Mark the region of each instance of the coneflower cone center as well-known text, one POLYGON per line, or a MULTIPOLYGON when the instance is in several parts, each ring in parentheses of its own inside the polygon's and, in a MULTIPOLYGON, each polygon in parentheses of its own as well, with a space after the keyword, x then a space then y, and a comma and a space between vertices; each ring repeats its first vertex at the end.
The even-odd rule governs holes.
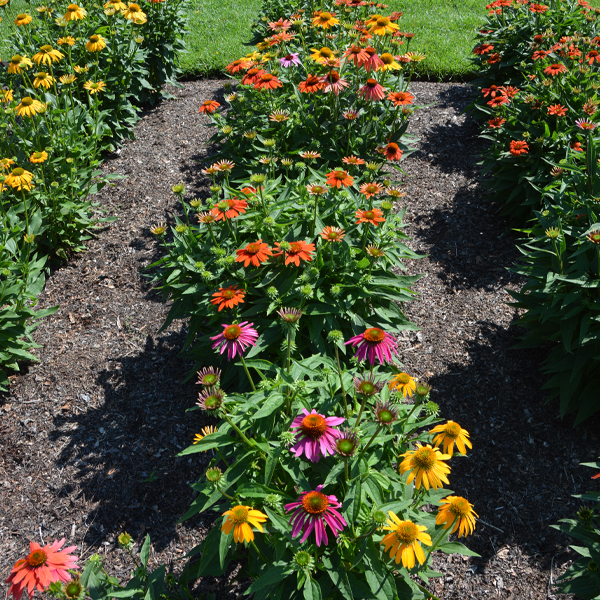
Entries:
POLYGON ((46 553, 41 549, 32 552, 28 555, 27 560, 28 564, 32 567, 38 567, 46 563, 47 557, 46 553))
POLYGON ((254 254, 258 253, 260 249, 260 245, 256 243, 252 243, 248 245, 246 251, 250 254, 254 254))
POLYGON ((387 53, 385 53, 381 55, 381 59, 384 64, 389 65, 393 63, 394 62, 394 58, 391 54, 387 53))
MULTIPOLYGON (((385 337, 385 333, 380 328, 374 327, 366 330, 363 335, 364 339, 370 342, 375 343, 379 343, 383 341, 385 337)), ((367 211, 364 213, 366 218, 372 219, 374 216, 372 211, 367 211)))
POLYGON ((366 83, 366 86, 370 88, 373 88, 377 86, 378 84, 378 82, 374 79, 368 79, 366 83))
POLYGON ((377 25, 380 26, 386 26, 390 23, 389 18, 385 17, 381 17, 377 19, 377 25))
POLYGON ((291 243, 290 244, 289 253, 299 253, 302 249, 302 245, 297 242, 293 242, 291 243))
POLYGON ((52 46, 48 45, 45 45, 41 47, 41 51, 45 52, 43 53, 48 53, 52 51, 52 46))
POLYGON ((33 103, 33 99, 30 97, 24 97, 23 99, 22 97, 21 104, 24 106, 31 106, 33 103))
POLYGON ((460 435, 460 429, 461 429, 459 425, 455 423, 450 423, 452 424, 447 424, 444 431, 447 436, 453 438, 458 438, 460 435))
POLYGON ((13 170, 12 175, 15 177, 19 177, 23 176, 24 172, 24 169, 22 168, 17 168, 13 170))
POLYGON ((235 291, 231 290, 224 290, 222 293, 222 297, 225 299, 231 299, 235 297, 235 291))
POLYGON ((437 458, 434 450, 430 448, 421 448, 417 450, 413 456, 413 461, 416 467, 423 469, 428 470, 434 467, 437 462, 437 458))
POLYGON ((204 403, 205 407, 209 410, 213 410, 218 409, 221 403, 221 398, 217 395, 210 395, 205 399, 204 403))
POLYGON ((249 511, 247 507, 240 506, 232 508, 230 516, 232 520, 233 520, 235 524, 239 524, 246 523, 249 515, 249 511))
POLYGON ((395 533, 399 540, 406 544, 410 544, 414 543, 417 539, 419 531, 417 527, 414 523, 410 522, 406 522, 396 527, 395 533))
POLYGON ((340 453, 345 455, 350 454, 355 450, 355 444, 351 440, 347 439, 340 439, 337 443, 337 449, 340 453))
POLYGON ((327 423, 324 417, 320 415, 311 414, 306 416, 302 421, 300 427, 301 431, 306 435, 310 437, 317 438, 324 434, 327 429, 327 423))
POLYGON ((385 423, 390 423, 394 420, 394 416, 392 412, 388 409, 380 409, 377 414, 377 417, 380 422, 385 423))
POLYGON ((231 325, 226 328, 225 329, 223 333, 224 337, 229 340, 235 340, 239 338, 241 334, 241 328, 237 325, 231 325))
POLYGON ((455 517, 462 518, 468 516, 471 512, 468 502, 464 499, 453 499, 449 505, 449 510, 455 517))
POLYGON ((317 515, 325 512, 327 508, 329 502, 326 496, 318 491, 313 491, 306 494, 302 501, 302 505, 306 512, 317 515))

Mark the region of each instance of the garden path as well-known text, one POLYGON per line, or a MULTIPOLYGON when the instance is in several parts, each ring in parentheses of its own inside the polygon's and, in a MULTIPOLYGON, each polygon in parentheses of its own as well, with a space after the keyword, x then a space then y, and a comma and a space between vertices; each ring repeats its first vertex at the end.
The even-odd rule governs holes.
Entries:
MULTIPOLYGON (((173 458, 203 425, 198 413, 183 413, 196 400, 194 383, 181 383, 191 366, 177 357, 186 331, 180 322, 158 333, 168 310, 142 270, 161 255, 161 248, 148 229, 153 223, 171 220, 178 207, 170 187, 184 180, 189 196, 206 196, 205 184, 192 160, 201 157, 210 132, 207 119, 196 112, 200 100, 221 98, 220 80, 186 82, 173 100, 145 113, 136 130, 136 138, 107 160, 104 168, 128 177, 101 191, 99 202, 120 219, 103 230, 88 244, 88 252, 72 259, 49 276, 40 306, 61 305, 56 315, 42 322, 35 335, 41 362, 15 377, 9 394, 0 400, 0 575, 5 575, 32 539, 47 541, 65 536, 84 557, 96 552, 103 554, 109 572, 124 578, 131 567, 116 543, 116 535, 125 529, 139 542, 148 531, 154 544, 151 564, 176 561, 203 536, 210 523, 207 516, 176 524, 193 497, 189 485, 204 469, 199 460, 173 458)), ((482 555, 482 559, 449 558, 437 565, 445 575, 431 586, 445 600, 496 598, 547 599, 549 581, 573 556, 563 552, 568 541, 548 528, 549 523, 574 514, 577 505, 569 496, 591 487, 589 472, 577 463, 595 459, 598 446, 598 419, 573 431, 569 421, 556 420, 556 406, 544 406, 543 381, 536 368, 544 352, 511 350, 517 335, 511 324, 515 311, 503 303, 519 283, 504 269, 517 257, 514 236, 483 197, 475 166, 480 145, 475 122, 461 114, 472 89, 465 85, 416 83, 411 86, 419 104, 432 104, 412 117, 409 132, 419 136, 418 150, 405 164, 408 245, 429 257, 408 264, 409 273, 426 273, 415 288, 420 294, 406 311, 423 330, 401 338, 402 359, 409 373, 430 380, 443 417, 454 419, 471 433, 474 448, 467 458, 453 461, 452 487, 470 500, 482 519, 468 545, 482 555)), ((206 580, 199 587, 233 598, 240 594, 220 580, 206 580)))

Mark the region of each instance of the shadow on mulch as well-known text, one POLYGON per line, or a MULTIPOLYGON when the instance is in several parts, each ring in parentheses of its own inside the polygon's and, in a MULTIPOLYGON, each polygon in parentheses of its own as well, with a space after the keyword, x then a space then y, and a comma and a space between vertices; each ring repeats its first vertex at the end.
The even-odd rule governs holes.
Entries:
MULTIPOLYGON (((192 432, 184 419, 173 419, 174 404, 178 414, 194 404, 196 397, 194 385, 180 383, 191 366, 180 359, 179 354, 185 331, 162 335, 155 344, 149 335, 141 353, 115 359, 113 368, 99 373, 96 383, 104 389, 105 401, 99 406, 74 415, 57 416, 51 440, 56 441, 63 437, 70 441, 57 459, 57 468, 73 464, 81 493, 96 503, 94 523, 85 537, 86 544, 94 546, 101 540, 111 540, 124 530, 142 540, 146 530, 152 530, 152 543, 157 551, 163 550, 173 538, 178 537, 175 526, 191 502, 193 493, 188 484, 201 476, 206 462, 196 456, 191 459, 179 459, 174 455, 186 446, 192 432)), ((185 522, 187 527, 197 527, 196 519, 185 522)), ((74 491, 64 488, 59 494, 68 495, 74 491)))

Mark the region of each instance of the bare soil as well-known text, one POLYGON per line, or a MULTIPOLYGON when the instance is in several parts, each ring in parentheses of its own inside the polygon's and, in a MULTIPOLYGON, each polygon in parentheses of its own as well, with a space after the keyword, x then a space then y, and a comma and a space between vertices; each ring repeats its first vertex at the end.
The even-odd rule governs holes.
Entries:
MULTIPOLYGON (((170 187, 183 180, 189 197, 207 197, 206 183, 195 160, 204 156, 211 131, 197 107, 204 99, 222 99, 221 80, 192 81, 173 91, 176 98, 144 113, 133 140, 105 161, 105 170, 127 176, 99 193, 98 203, 118 219, 89 242, 87 252, 71 259, 51 274, 38 306, 61 305, 57 314, 41 322, 35 334, 40 361, 13 377, 10 392, 0 399, 0 574, 2 582, 33 539, 45 543, 65 536, 84 558, 100 552, 108 572, 125 580, 132 567, 115 538, 125 529, 140 543, 149 532, 153 543, 151 567, 165 562, 178 569, 185 553, 204 538, 212 520, 206 515, 178 524, 194 495, 189 485, 205 470, 202 454, 185 460, 175 457, 205 424, 199 412, 185 414, 197 397, 193 381, 183 382, 191 366, 179 356, 186 324, 179 322, 159 333, 169 307, 149 283, 147 266, 161 256, 161 246, 148 230, 154 222, 172 222, 178 206, 170 187)), ((539 368, 546 351, 513 351, 519 333, 507 291, 522 284, 505 269, 518 258, 515 236, 483 193, 476 165, 482 147, 476 122, 461 113, 473 92, 466 84, 413 83, 418 104, 431 105, 413 115, 409 132, 419 137, 418 151, 405 162, 408 244, 427 258, 407 264, 409 272, 425 274, 415 287, 419 295, 405 310, 422 331, 401 337, 402 359, 408 372, 431 383, 443 417, 455 420, 470 432, 474 448, 467 458, 453 460, 452 490, 470 499, 480 517, 476 531, 466 542, 482 558, 440 557, 435 565, 445 576, 431 583, 431 591, 443 599, 544 599, 556 596, 551 584, 573 558, 568 539, 548 527, 560 518, 573 517, 579 505, 571 496, 597 486, 580 462, 595 460, 600 446, 600 419, 592 419, 574 430, 571 419, 559 420, 557 405, 546 405, 539 368)), ((224 579, 205 578, 197 590, 217 592, 219 598, 239 598, 241 590, 224 579)))

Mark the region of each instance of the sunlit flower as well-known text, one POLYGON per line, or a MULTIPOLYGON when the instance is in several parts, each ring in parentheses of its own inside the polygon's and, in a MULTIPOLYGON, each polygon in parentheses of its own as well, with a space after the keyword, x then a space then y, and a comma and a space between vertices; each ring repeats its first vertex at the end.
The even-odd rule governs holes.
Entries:
POLYGON ((385 88, 378 83, 376 79, 371 78, 366 81, 364 86, 359 89, 357 93, 366 100, 376 101, 381 100, 385 97, 385 88))
POLYGON ((50 65, 54 62, 59 62, 65 55, 58 50, 54 49, 49 45, 43 45, 37 53, 33 55, 32 59, 38 66, 43 63, 44 64, 50 65))
POLYGON ((8 103, 13 101, 13 90, 9 89, 5 90, 0 88, 0 102, 8 103))
POLYGON ((60 78, 60 82, 64 85, 68 85, 74 83, 76 80, 76 76, 72 74, 65 74, 67 75, 62 75, 60 78))
POLYGON ((500 117, 496 117, 487 121, 489 129, 498 128, 502 126, 506 121, 506 119, 500 117))
POLYGON ((356 166, 365 164, 365 161, 361 158, 360 158, 353 155, 342 158, 342 162, 345 164, 352 165, 356 166))
POLYGON ((217 384, 220 378, 221 371, 212 367, 206 367, 201 370, 197 372, 198 379, 197 384, 205 386, 213 386, 217 384))
POLYGON ((591 131, 595 129, 598 125, 597 124, 592 122, 587 119, 579 119, 575 121, 576 126, 580 129, 586 131, 591 131))
POLYGON ((366 20, 366 26, 370 29, 370 33, 381 36, 389 34, 399 30, 398 25, 394 23, 387 17, 376 14, 374 14, 366 20))
POLYGON ((326 417, 320 414, 315 410, 310 411, 303 409, 301 414, 294 419, 290 428, 296 430, 296 444, 289 449, 296 457, 300 457, 303 453, 309 461, 315 462, 319 462, 321 455, 326 456, 335 454, 335 442, 339 434, 338 430, 333 427, 342 424, 346 420, 342 417, 326 417))
POLYGON ((250 525, 256 527, 259 531, 264 532, 261 524, 269 520, 267 515, 249 506, 237 505, 222 514, 227 517, 220 530, 228 535, 233 528, 234 532, 233 537, 235 543, 250 542, 254 540, 254 533, 250 525))
POLYGON ((314 529, 316 542, 318 548, 322 543, 328 545, 328 540, 325 525, 329 525, 335 537, 347 524, 343 517, 337 509, 341 508, 341 504, 334 495, 326 495, 321 492, 324 486, 320 485, 314 491, 302 492, 298 501, 284 505, 286 512, 294 511, 289 523, 292 527, 292 538, 304 531, 300 543, 306 541, 314 529))
POLYGON ((0 160, 0 170, 6 170, 10 169, 13 164, 16 164, 15 161, 9 158, 3 158, 1 159, 0 160))
POLYGON ((20 102, 17 106, 15 110, 17 115, 22 117, 26 116, 28 117, 32 117, 39 113, 44 112, 44 105, 39 101, 28 96, 22 98, 20 102))
POLYGON ((354 180, 345 170, 338 169, 330 172, 327 175, 326 183, 332 187, 340 188, 342 187, 348 187, 352 185, 354 180))
POLYGON ((328 226, 321 231, 319 235, 327 242, 341 242, 344 237, 345 237, 345 233, 343 229, 338 227, 328 226))
POLYGON ((273 255, 272 251, 266 243, 262 243, 262 239, 260 239, 256 242, 250 243, 243 249, 236 250, 237 255, 236 262, 243 262, 245 267, 252 265, 256 267, 259 267, 261 263, 266 262, 269 257, 273 255))
POLYGON ((14 55, 11 59, 7 70, 9 74, 21 74, 23 69, 27 69, 33 66, 33 64, 30 59, 25 56, 18 55, 14 55))
POLYGON ((352 457, 359 445, 359 440, 358 435, 355 430, 348 428, 344 428, 338 431, 338 437, 335 443, 335 448, 338 455, 345 457, 352 457))
POLYGON ((363 47, 353 45, 348 48, 343 54, 343 58, 347 58, 348 60, 353 62, 357 66, 361 66, 365 61, 369 59, 369 55, 363 47))
POLYGON ((568 108, 563 106, 559 104, 555 104, 548 107, 548 114, 550 115, 554 115, 560 117, 565 116, 568 111, 568 108))
POLYGON ((594 61, 600 63, 600 54, 597 50, 593 50, 587 53, 585 58, 587 62, 591 65, 592 65, 594 61))
POLYGON ((365 332, 355 336, 346 342, 345 345, 351 344, 356 350, 356 360, 361 361, 367 359, 371 365, 375 365, 376 359, 381 363, 392 362, 393 356, 398 353, 397 343, 391 335, 376 326, 365 330, 365 332))
POLYGON ((331 59, 335 58, 333 51, 327 47, 323 47, 318 50, 312 49, 310 50, 314 53, 311 55, 311 59, 316 62, 322 63, 324 60, 331 59))
POLYGON ((328 73, 322 78, 323 82, 325 83, 324 92, 330 92, 337 96, 343 89, 349 86, 349 82, 341 77, 338 71, 333 70, 328 73))
POLYGON ((284 323, 290 324, 294 324, 298 322, 303 315, 303 311, 299 309, 291 307, 282 307, 277 313, 280 317, 284 323))
POLYGON ((310 244, 303 241, 289 242, 289 248, 286 250, 281 249, 279 242, 276 242, 273 255, 275 257, 281 256, 285 253, 285 265, 292 263, 297 266, 300 266, 300 260, 309 261, 313 261, 312 254, 315 249, 314 244, 310 244))
POLYGON ((74 68, 75 72, 79 74, 86 73, 89 71, 89 67, 87 66, 81 67, 83 66, 77 65, 75 65, 74 68))
POLYGON ((385 252, 380 247, 376 245, 371 244, 367 246, 365 250, 367 254, 376 260, 385 257, 385 252))
POLYGON ((226 71, 232 74, 234 74, 240 71, 245 70, 249 68, 253 65, 253 62, 245 58, 241 58, 235 60, 231 63, 226 66, 226 71))
POLYGON ((49 74, 45 72, 39 72, 35 73, 35 77, 33 81, 34 88, 42 87, 48 89, 55 83, 55 79, 49 74))
POLYGON ((377 227, 380 222, 385 222, 385 218, 383 216, 383 212, 379 208, 375 208, 368 210, 357 210, 355 214, 357 219, 356 224, 367 223, 371 224, 376 227, 377 227))
POLYGON ((328 188, 327 188, 322 185, 315 184, 311 185, 307 185, 306 188, 310 196, 311 195, 317 196, 326 194, 328 192, 328 188))
POLYGON ((105 48, 106 48, 106 40, 100 35, 96 34, 91 36, 86 44, 86 49, 90 52, 98 52, 105 48))
POLYGON ((14 20, 15 25, 19 26, 20 27, 28 24, 32 22, 32 17, 28 14, 22 13, 17 15, 15 21, 14 20))
POLYGON ((362 377, 354 376, 353 380, 353 384, 357 394, 369 397, 381 391, 383 384, 375 379, 375 375, 372 373, 367 373, 362 377))
POLYGON ((258 80, 262 74, 266 73, 265 70, 255 67, 249 69, 241 80, 241 84, 246 85, 254 85, 258 80))
POLYGON ((275 122, 283 122, 289 119, 289 115, 288 111, 280 109, 278 109, 274 111, 269 115, 269 120, 275 122))
POLYGON ((339 19, 336 18, 335 15, 328 12, 322 11, 315 15, 312 21, 313 27, 320 27, 324 29, 328 29, 333 26, 339 24, 339 19))
POLYGON ((455 496, 448 496, 440 501, 441 505, 438 510, 436 518, 436 525, 443 525, 444 530, 452 527, 451 534, 460 528, 458 537, 465 535, 472 534, 475 528, 475 517, 479 517, 473 509, 473 505, 464 498, 455 496))
POLYGON ((215 205, 211 212, 215 216, 215 221, 219 221, 227 219, 232 219, 246 212, 247 205, 247 201, 236 198, 231 198, 221 201, 215 205))
POLYGON ((65 36, 67 37, 62 37, 57 40, 57 45, 62 45, 66 44, 70 46, 74 45, 76 41, 74 37, 70 36, 65 36))
POLYGON ((399 161, 403 155, 403 151, 399 148, 398 144, 392 142, 388 144, 383 148, 383 153, 387 160, 392 161, 399 161))
POLYGON ((201 433, 195 434, 194 439, 192 443, 195 445, 197 444, 208 435, 215 433, 218 431, 216 427, 212 425, 210 425, 206 427, 201 429, 201 433))
POLYGON ((392 377, 388 385, 390 390, 395 390, 400 393, 402 393, 404 397, 411 397, 416 388, 416 382, 409 374, 405 373, 399 373, 392 377))
POLYGON ((370 46, 363 49, 368 56, 368 57, 362 64, 367 72, 371 70, 378 70, 383 64, 382 60, 378 55, 376 49, 370 46))
POLYGON ((527 142, 523 140, 521 141, 514 141, 514 140, 510 142, 510 148, 509 152, 515 156, 519 156, 522 154, 527 154, 529 149, 527 142))
POLYGON ((453 455, 455 442, 460 453, 466 455, 466 446, 472 449, 472 445, 469 439, 469 433, 458 424, 451 420, 444 424, 437 425, 428 432, 431 434, 437 433, 438 435, 433 439, 433 443, 436 447, 442 444, 444 454, 453 455))
POLYGON ((426 533, 427 527, 416 524, 409 520, 400 520, 396 514, 390 510, 388 513, 390 518, 387 521, 386 526, 382 529, 390 532, 381 540, 380 545, 384 545, 385 552, 389 552, 390 558, 395 560, 396 564, 402 563, 405 568, 412 569, 415 565, 415 557, 419 564, 423 564, 425 560, 425 555, 421 544, 432 546, 432 541, 430 535, 426 533))
POLYGON ((212 294, 211 304, 218 306, 218 310, 219 312, 225 308, 232 308, 237 305, 244 302, 245 290, 241 289, 234 285, 227 288, 220 287, 218 291, 212 294))
POLYGON ((398 419, 399 414, 398 409, 393 406, 389 401, 381 402, 383 401, 378 401, 375 406, 374 411, 374 417, 376 422, 380 425, 389 425, 398 419))
POLYGON ((117 11, 121 11, 127 8, 127 4, 126 4, 120 0, 109 0, 104 4, 105 14, 110 15, 114 15, 117 11))
POLYGON ((303 159, 308 160, 314 160, 321 157, 321 153, 314 151, 301 151, 299 154, 303 159))
POLYGON ((443 487, 443 483, 449 484, 447 476, 450 472, 450 467, 442 461, 450 459, 450 455, 442 454, 437 447, 433 448, 429 445, 423 446, 417 443, 415 451, 408 451, 400 456, 406 457, 399 466, 400 473, 403 474, 409 472, 407 483, 409 486, 416 477, 415 484, 416 489, 420 488, 422 483, 427 490, 431 487, 435 489, 443 487))
POLYGON ((544 69, 544 73, 551 76, 555 76, 559 74, 568 72, 567 68, 564 64, 560 63, 550 65, 544 69))
POLYGON ((48 153, 44 151, 40 151, 42 152, 34 152, 30 157, 30 162, 36 164, 45 162, 48 158, 48 153))
POLYGON ((20 600, 23 592, 27 591, 29 597, 33 598, 35 589, 43 592, 54 582, 68 582, 71 578, 68 570, 77 568, 76 562, 78 558, 69 553, 75 550, 77 546, 70 546, 61 550, 66 538, 59 540, 42 547, 35 542, 30 541, 30 552, 26 558, 18 560, 12 569, 6 582, 10 585, 7 595, 13 594, 14 600, 20 600))
POLYGON ((146 14, 142 11, 140 6, 136 3, 129 3, 127 7, 121 11, 122 16, 127 19, 132 21, 137 24, 142 24, 146 22, 147 18, 146 14))
POLYGON ((254 84, 255 89, 275 89, 283 86, 282 82, 273 74, 264 72, 259 76, 254 84))
POLYGON ((300 61, 298 53, 291 53, 284 56, 279 59, 281 66, 287 68, 299 65, 300 61))
POLYGON ((285 31, 291 28, 292 24, 291 20, 283 19, 285 18, 281 18, 275 22, 269 22, 268 24, 270 29, 274 31, 285 31))
POLYGON ((95 94, 101 92, 105 90, 106 86, 105 82, 102 81, 94 82, 90 80, 86 82, 83 86, 90 94, 90 95, 95 94))
POLYGON ((541 4, 532 3, 529 7, 530 11, 534 13, 542 13, 548 10, 549 7, 545 5, 541 4))
POLYGON ((63 16, 63 19, 68 22, 71 21, 83 20, 86 17, 87 13, 84 9, 80 7, 76 4, 69 4, 63 16))
MULTIPOLYGON (((359 191, 367 197, 365 198, 370 198, 380 194, 383 190, 382 184, 375 182, 366 182, 360 186, 359 191)), ((356 217, 359 218, 358 212, 373 212, 371 211, 357 211, 356 217)), ((374 211, 379 209, 373 209, 374 211)), ((357 221, 360 222, 365 222, 363 221, 357 221)))
POLYGON ((309 74, 306 80, 299 83, 298 86, 299 91, 303 93, 314 93, 324 88, 326 84, 320 76, 314 75, 309 74))
POLYGON ((214 341, 211 349, 220 349, 220 355, 227 349, 227 356, 228 360, 232 360, 238 354, 241 356, 247 347, 255 345, 259 336, 257 331, 253 327, 251 323, 245 321, 239 324, 228 325, 224 324, 222 332, 216 336, 209 338, 214 341))
POLYGON ((392 54, 388 53, 383 53, 380 57, 383 64, 380 66, 378 70, 385 71, 394 71, 402 69, 401 65, 397 62, 392 54))

